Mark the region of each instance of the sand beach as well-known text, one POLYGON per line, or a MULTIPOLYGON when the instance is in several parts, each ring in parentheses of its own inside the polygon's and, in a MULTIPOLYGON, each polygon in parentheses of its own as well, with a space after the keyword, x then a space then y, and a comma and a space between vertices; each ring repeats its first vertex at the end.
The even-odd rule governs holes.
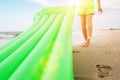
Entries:
POLYGON ((83 39, 80 37, 78 37, 82 35, 81 34, 80 32, 74 32, 73 35, 73 56, 74 70, 75 80, 120 80, 120 49, 120 30, 113 30, 109 29, 111 30, 104 30, 94 31, 91 44, 90 47, 84 48, 86 47, 81 47, 83 39))

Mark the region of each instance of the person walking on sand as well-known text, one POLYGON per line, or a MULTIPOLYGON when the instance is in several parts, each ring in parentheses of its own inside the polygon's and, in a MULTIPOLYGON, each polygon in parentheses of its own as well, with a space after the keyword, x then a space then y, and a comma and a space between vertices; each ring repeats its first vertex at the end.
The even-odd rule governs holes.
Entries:
MULTIPOLYGON (((75 9, 75 12, 80 16, 81 22, 81 27, 83 35, 85 40, 82 46, 85 47, 89 47, 92 35, 93 24, 92 23, 92 19, 95 12, 95 7, 94 0, 76 0, 76 5, 74 5, 75 9)), ((100 0, 97 0, 98 6, 98 13, 100 13, 101 15, 102 11, 100 0)))

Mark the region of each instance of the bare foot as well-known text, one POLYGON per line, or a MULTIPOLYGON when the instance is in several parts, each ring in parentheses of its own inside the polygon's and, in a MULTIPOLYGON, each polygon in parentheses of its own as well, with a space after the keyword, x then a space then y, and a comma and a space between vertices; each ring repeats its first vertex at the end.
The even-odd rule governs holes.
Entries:
POLYGON ((87 47, 89 47, 90 43, 91 37, 88 37, 87 42, 87 47))
POLYGON ((90 43, 91 37, 88 37, 88 38, 82 46, 83 47, 89 47, 90 43))
POLYGON ((83 47, 87 47, 87 42, 86 40, 82 46, 83 47))

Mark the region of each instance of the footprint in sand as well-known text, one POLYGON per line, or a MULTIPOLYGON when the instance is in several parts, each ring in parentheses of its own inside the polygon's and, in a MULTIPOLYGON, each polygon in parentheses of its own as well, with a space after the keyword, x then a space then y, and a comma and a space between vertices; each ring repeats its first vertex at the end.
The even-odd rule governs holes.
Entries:
POLYGON ((105 78, 109 76, 112 76, 111 72, 112 68, 112 67, 105 65, 98 65, 100 64, 96 65, 97 70, 98 68, 97 77, 101 78, 105 78))
POLYGON ((73 53, 80 53, 82 51, 74 50, 73 49, 73 53))

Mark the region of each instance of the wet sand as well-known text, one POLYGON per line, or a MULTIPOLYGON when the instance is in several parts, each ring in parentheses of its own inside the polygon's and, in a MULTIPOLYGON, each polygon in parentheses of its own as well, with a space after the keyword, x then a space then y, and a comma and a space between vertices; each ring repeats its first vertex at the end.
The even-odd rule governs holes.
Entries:
POLYGON ((85 47, 81 47, 83 40, 81 36, 82 36, 81 32, 74 32, 73 35, 73 54, 74 70, 75 80, 120 80, 120 30, 102 30, 100 31, 95 31, 93 34, 92 41, 90 47, 86 48, 85 47))

